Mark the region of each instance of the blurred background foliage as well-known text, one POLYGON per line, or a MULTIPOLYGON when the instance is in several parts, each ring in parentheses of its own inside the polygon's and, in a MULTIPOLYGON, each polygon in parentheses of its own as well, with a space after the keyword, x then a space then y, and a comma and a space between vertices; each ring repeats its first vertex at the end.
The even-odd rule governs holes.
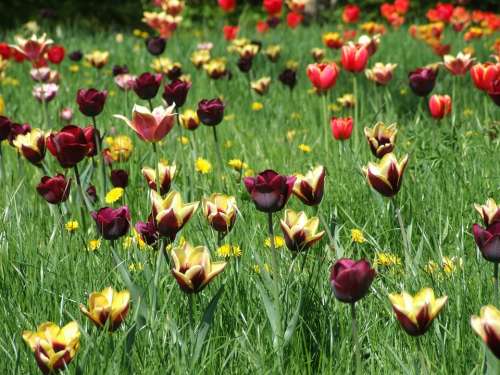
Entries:
MULTIPOLYGON (((44 19, 51 23, 66 24, 98 30, 103 30, 115 27, 140 27, 143 9, 152 8, 150 0, 11 0, 0 0, 0 7, 0 30, 5 31, 33 19, 39 20, 44 19)), ((362 7, 364 15, 362 19, 377 18, 379 14, 379 6, 385 1, 379 0, 317 0, 319 13, 315 19, 320 22, 331 22, 339 8, 348 3, 354 3, 362 7)), ((222 13, 217 6, 217 0, 186 0, 186 9, 183 14, 184 20, 183 27, 189 27, 194 23, 201 22, 209 25, 218 17, 222 17, 222 13)), ((228 22, 237 22, 239 16, 243 11, 249 20, 263 19, 265 15, 261 8, 262 0, 239 0, 237 10, 228 16, 228 22)), ((498 7, 498 0, 460 0, 451 2, 462 5, 468 8, 495 11, 498 7)), ((436 4, 436 0, 412 0, 409 18, 416 17, 424 17, 425 11, 436 4)))

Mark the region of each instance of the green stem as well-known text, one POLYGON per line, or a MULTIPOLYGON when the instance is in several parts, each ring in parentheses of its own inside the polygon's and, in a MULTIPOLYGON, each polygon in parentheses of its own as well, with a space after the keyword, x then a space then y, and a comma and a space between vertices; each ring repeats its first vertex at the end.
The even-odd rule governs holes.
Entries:
POLYGON ((156 182, 156 191, 161 197, 161 185, 159 168, 159 164, 160 162, 157 147, 155 142, 152 143, 153 149, 153 151, 155 155, 155 162, 156 182))
POLYGON ((270 238, 271 252, 272 271, 276 276, 276 282, 278 282, 279 276, 278 263, 276 251, 274 232, 273 225, 272 213, 270 211, 268 214, 268 230, 270 238))
POLYGON ((498 272, 499 274, 499 263, 495 262, 494 265, 494 303, 495 305, 498 301, 499 287, 498 272))
POLYGON ((94 129, 94 139, 96 147, 97 154, 101 164, 101 185, 103 193, 103 198, 107 191, 106 165, 105 164, 104 156, 101 151, 102 147, 102 138, 99 134, 98 130, 95 116, 92 116, 92 120, 94 129))
POLYGON ((88 203, 81 182, 80 173, 79 175, 78 165, 77 167, 76 163, 74 167, 75 177, 80 194, 80 212, 82 224, 85 231, 87 227, 86 222, 86 214, 84 206, 90 211, 88 203))
POLYGON ((355 373, 356 375, 360 375, 361 373, 361 352, 359 344, 359 338, 357 322, 356 317, 356 313, 355 302, 351 304, 351 314, 352 334, 353 344, 355 348, 355 373))
POLYGON ((213 131, 213 135, 215 144, 215 148, 217 156, 219 169, 219 173, 223 173, 224 169, 223 161, 222 156, 220 150, 220 146, 218 140, 217 132, 216 130, 216 126, 212 126, 213 131))
POLYGON ((358 114, 359 102, 358 98, 357 79, 356 74, 353 74, 353 86, 354 108, 354 124, 353 128, 354 136, 354 145, 356 152, 358 149, 359 140, 358 137, 358 133, 357 128, 359 127, 358 120, 358 114))
POLYGON ((401 213, 400 207, 396 204, 395 200, 393 200, 394 205, 396 214, 398 221, 402 237, 404 249, 405 249, 405 265, 407 274, 410 270, 410 246, 407 235, 405 227, 401 213))
POLYGON ((328 159, 329 149, 329 134, 328 136, 329 129, 329 125, 327 107, 327 95, 328 94, 324 93, 321 95, 322 99, 323 120, 322 126, 324 129, 324 140, 325 152, 328 159))

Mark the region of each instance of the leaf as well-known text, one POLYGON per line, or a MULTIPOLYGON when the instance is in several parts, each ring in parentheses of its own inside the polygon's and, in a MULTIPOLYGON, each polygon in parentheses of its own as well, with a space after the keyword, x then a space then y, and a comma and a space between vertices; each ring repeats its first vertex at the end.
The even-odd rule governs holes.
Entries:
POLYGON ((496 375, 500 374, 500 360, 495 357, 490 350, 486 347, 486 375, 496 375))
POLYGON ((273 340, 277 336, 278 332, 278 328, 280 323, 279 315, 274 304, 271 300, 267 292, 264 287, 260 282, 256 281, 256 286, 260 296, 266 312, 267 317, 270 323, 273 335, 273 340))
POLYGON ((284 336, 284 346, 286 346, 289 342, 297 326, 298 320, 300 313, 302 305, 302 289, 300 289, 299 296, 299 300, 297 304, 297 306, 291 320, 288 323, 284 336))

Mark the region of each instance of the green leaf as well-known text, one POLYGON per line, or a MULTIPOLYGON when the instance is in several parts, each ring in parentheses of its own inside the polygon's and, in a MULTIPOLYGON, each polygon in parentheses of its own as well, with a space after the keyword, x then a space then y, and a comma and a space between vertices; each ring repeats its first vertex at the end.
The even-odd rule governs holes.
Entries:
POLYGON ((298 303, 291 320, 288 323, 284 336, 284 346, 286 346, 289 342, 297 326, 298 320, 300 313, 302 305, 302 289, 300 289, 299 295, 299 299, 298 303))

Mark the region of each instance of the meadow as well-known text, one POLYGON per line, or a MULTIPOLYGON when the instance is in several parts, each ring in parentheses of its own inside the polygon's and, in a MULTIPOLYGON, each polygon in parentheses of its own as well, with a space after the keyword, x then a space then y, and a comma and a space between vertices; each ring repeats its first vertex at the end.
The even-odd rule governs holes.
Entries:
MULTIPOLYGON (((61 326, 76 320, 81 332, 79 348, 64 374, 248 373, 333 374, 357 372, 355 354, 359 348, 361 371, 373 374, 405 373, 466 374, 496 373, 497 360, 471 328, 470 318, 486 305, 498 305, 493 274, 496 263, 485 261, 474 240, 472 225, 482 221, 473 204, 484 204, 488 198, 500 199, 499 152, 499 109, 487 94, 476 88, 469 74, 454 77, 441 65, 432 94, 449 94, 452 98, 452 112, 439 121, 430 115, 426 98, 414 95, 408 84, 408 73, 415 68, 443 61, 427 45, 409 35, 409 25, 388 29, 366 67, 378 62, 397 64, 392 80, 385 86, 376 85, 363 74, 340 70, 335 86, 320 95, 314 92, 305 68, 315 62, 309 51, 316 46, 325 49, 325 59, 340 62, 340 51, 323 47, 322 34, 337 29, 337 23, 286 28, 283 24, 261 35, 243 22, 238 36, 262 42, 249 73, 239 72, 236 55, 226 49, 234 43, 223 39, 221 18, 218 30, 195 26, 175 31, 161 56, 179 63, 192 82, 185 104, 174 113, 197 108, 199 100, 220 97, 224 104, 224 119, 217 127, 217 144, 208 125, 189 131, 177 123, 154 149, 114 114, 131 118, 134 103, 148 107, 148 102, 116 87, 111 67, 126 65, 131 74, 153 71, 155 57, 147 52, 142 33, 124 29, 102 33, 74 28, 41 27, 43 32, 69 52, 80 49, 85 55, 95 50, 109 51, 109 62, 101 69, 67 59, 53 68, 60 73, 59 92, 46 106, 33 97, 29 62, 8 64, 0 88, 5 107, 4 114, 14 121, 47 131, 59 131, 67 122, 60 117, 61 109, 70 107, 74 113, 69 123, 84 127, 92 124, 92 119, 81 114, 75 100, 78 89, 92 87, 109 92, 103 110, 95 119, 105 147, 120 135, 131 137, 133 148, 127 161, 115 161, 104 170, 122 169, 128 172, 128 185, 114 202, 108 192, 112 187, 109 178, 105 190, 100 175, 101 157, 85 158, 78 165, 84 190, 92 183, 97 189, 97 200, 87 209, 82 203, 73 168, 64 169, 48 150, 41 166, 34 166, 6 141, 2 142, 0 213, 0 372, 4 374, 31 374, 40 371, 21 333, 49 320, 61 326), (320 164, 326 168, 324 195, 318 207, 306 206, 292 194, 285 208, 319 217, 322 238, 305 252, 288 251, 280 225, 285 209, 272 214, 276 249, 272 251, 267 215, 257 210, 242 180, 270 168, 286 176, 305 173, 320 164), (178 166, 169 191, 179 191, 184 202, 201 201, 215 192, 235 196, 238 209, 236 223, 226 236, 219 235, 208 223, 201 205, 171 243, 162 238, 156 246, 147 246, 132 229, 137 221, 146 221, 151 212, 150 190, 140 169, 155 166, 159 159, 178 166), (408 163, 399 193, 390 200, 370 187, 362 168, 375 160, 362 130, 379 122, 398 125, 394 152, 399 160, 408 153, 408 163), (208 247, 212 261, 227 261, 225 268, 200 293, 184 294, 172 274, 173 261, 170 250, 187 242, 208 247), (377 272, 367 295, 355 304, 359 346, 353 344, 350 305, 335 299, 330 280, 331 265, 341 258, 366 259, 377 272), (448 296, 447 302, 424 336, 412 337, 401 328, 388 297, 389 293, 414 292, 430 286, 437 297, 448 296), (80 310, 80 304, 86 305, 89 294, 107 287, 130 291, 131 299, 127 317, 113 333, 99 329, 80 310), (107 206, 116 208, 127 204, 132 224, 126 235, 112 241, 103 238, 89 212, 107 206), (72 179, 69 199, 61 205, 49 205, 35 190, 43 175, 62 173, 72 179), (214 80, 189 60, 202 42, 212 42, 211 57, 226 57, 230 75, 214 80), (344 141, 334 139, 330 127, 331 116, 354 118, 353 134, 344 141), (291 90, 277 79, 286 66, 296 69, 297 85, 291 90), (250 88, 250 81, 266 76, 272 77, 268 92, 261 96, 250 88), (271 62, 263 52, 271 45, 281 45, 279 60, 271 62), (357 99, 352 107, 337 100, 353 93, 357 99)), ((466 43, 461 34, 447 28, 445 32, 453 55, 473 45, 476 62, 489 61, 494 35, 466 43)), ((7 32, 3 39, 12 45, 21 29, 7 32)), ((154 107, 162 105, 164 77, 160 91, 152 101, 154 107)))

